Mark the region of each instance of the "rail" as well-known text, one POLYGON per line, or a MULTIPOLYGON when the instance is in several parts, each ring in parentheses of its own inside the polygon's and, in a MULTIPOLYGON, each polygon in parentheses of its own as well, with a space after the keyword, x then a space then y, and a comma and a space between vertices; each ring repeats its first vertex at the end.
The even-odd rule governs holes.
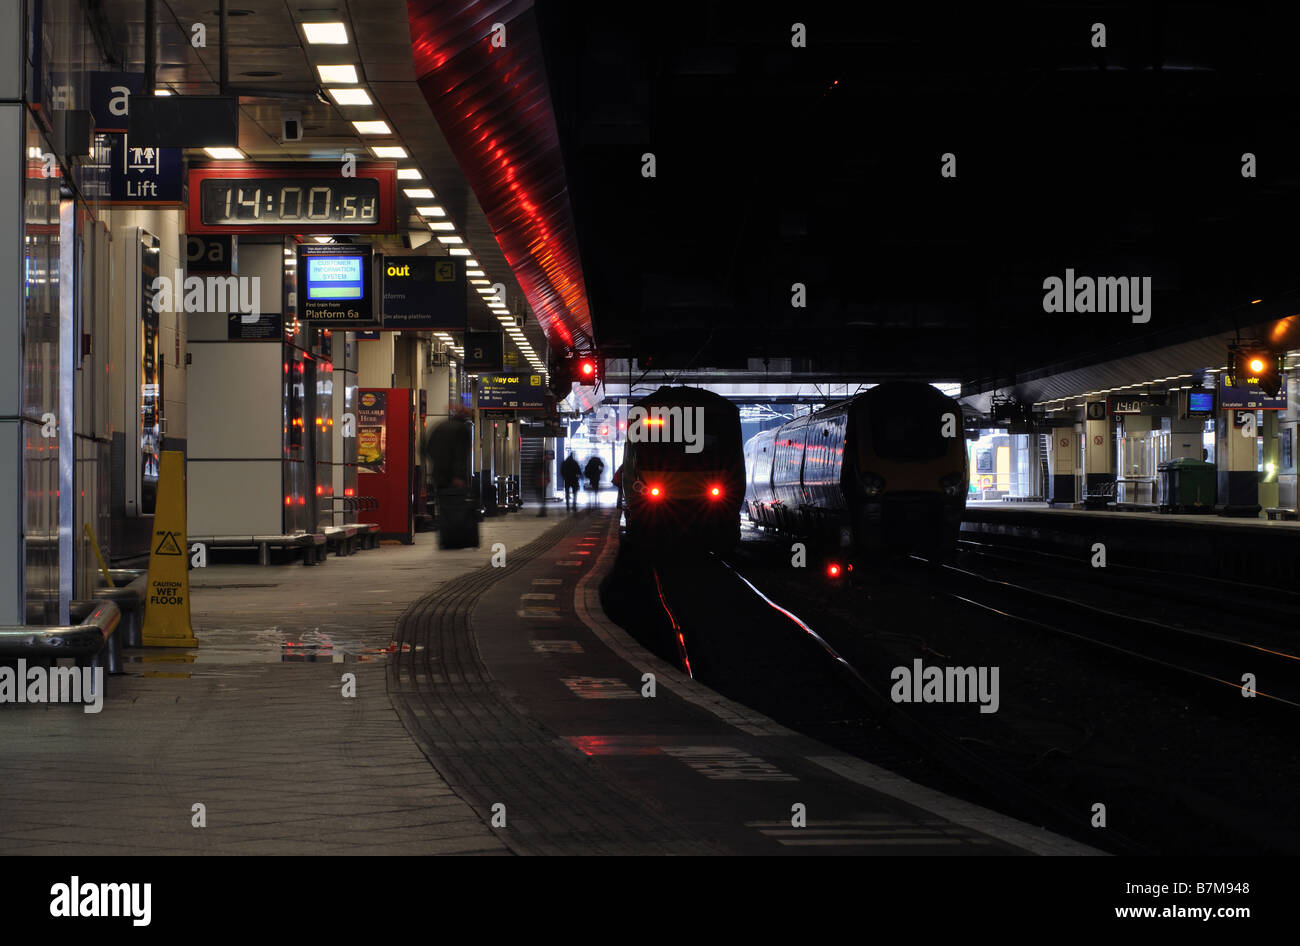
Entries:
POLYGON ((102 651, 120 622, 121 613, 114 601, 102 600, 93 604, 87 615, 76 624, 63 626, 0 626, 0 658, 6 659, 24 657, 73 658, 82 659, 95 658, 102 651))

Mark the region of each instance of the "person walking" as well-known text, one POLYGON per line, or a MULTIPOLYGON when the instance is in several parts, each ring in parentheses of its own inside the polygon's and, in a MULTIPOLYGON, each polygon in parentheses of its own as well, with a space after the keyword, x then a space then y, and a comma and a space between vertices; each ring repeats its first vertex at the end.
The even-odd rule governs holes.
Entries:
POLYGON ((477 517, 468 488, 470 477, 473 432, 470 411, 461 405, 455 403, 449 407, 448 417, 433 428, 425 442, 425 454, 432 467, 440 548, 478 547, 479 542, 477 517))
POLYGON ((598 456, 593 455, 588 461, 584 469, 584 474, 588 480, 590 488, 593 494, 593 498, 598 501, 599 482, 604 468, 604 463, 598 456))
POLYGON ((561 475, 564 483, 566 510, 570 509, 570 496, 572 493, 572 509, 576 511, 578 504, 578 499, 582 470, 572 451, 561 465, 561 475))

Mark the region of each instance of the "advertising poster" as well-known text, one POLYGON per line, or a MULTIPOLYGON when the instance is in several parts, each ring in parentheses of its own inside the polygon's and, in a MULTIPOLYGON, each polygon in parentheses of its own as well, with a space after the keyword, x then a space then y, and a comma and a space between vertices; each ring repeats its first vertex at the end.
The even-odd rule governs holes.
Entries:
POLYGON ((382 392, 364 392, 360 395, 357 422, 358 454, 358 472, 369 473, 384 473, 386 468, 386 395, 382 392))

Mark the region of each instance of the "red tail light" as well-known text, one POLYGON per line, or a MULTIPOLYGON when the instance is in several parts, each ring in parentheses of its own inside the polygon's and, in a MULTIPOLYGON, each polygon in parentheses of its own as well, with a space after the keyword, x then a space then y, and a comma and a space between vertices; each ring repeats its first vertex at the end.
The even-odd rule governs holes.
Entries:
POLYGON ((720 487, 715 485, 710 488, 709 493, 710 497, 714 499, 720 498, 722 494, 722 491, 720 487))
POLYGON ((835 563, 830 563, 826 569, 828 577, 833 578, 838 578, 841 574, 841 567, 835 563))
POLYGON ((663 491, 661 487, 657 486, 650 486, 649 493, 652 499, 660 499, 663 495, 663 491))

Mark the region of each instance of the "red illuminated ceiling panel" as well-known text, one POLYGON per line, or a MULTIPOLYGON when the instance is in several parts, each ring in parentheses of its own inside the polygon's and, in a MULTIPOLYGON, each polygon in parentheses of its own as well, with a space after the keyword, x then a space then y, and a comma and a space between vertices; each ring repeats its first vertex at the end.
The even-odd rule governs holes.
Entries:
POLYGON ((536 23, 530 0, 407 0, 416 73, 421 89, 481 206, 505 257, 553 347, 594 348, 590 316, 559 140, 536 23), (494 48, 491 43, 493 23, 506 25, 507 45, 494 48))

